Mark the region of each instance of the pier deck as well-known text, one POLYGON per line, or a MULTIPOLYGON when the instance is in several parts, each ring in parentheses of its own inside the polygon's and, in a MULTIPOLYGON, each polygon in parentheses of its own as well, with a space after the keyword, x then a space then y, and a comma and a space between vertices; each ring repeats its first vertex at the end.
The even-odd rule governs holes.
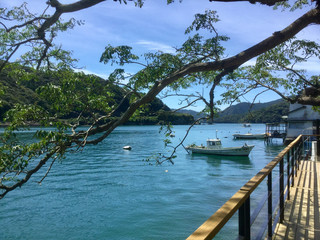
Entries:
POLYGON ((277 240, 284 239, 320 239, 320 205, 319 207, 320 201, 320 162, 305 160, 307 161, 301 161, 297 175, 295 179, 294 186, 290 188, 290 200, 285 201, 285 214, 283 223, 278 223, 276 227, 273 239, 277 240))

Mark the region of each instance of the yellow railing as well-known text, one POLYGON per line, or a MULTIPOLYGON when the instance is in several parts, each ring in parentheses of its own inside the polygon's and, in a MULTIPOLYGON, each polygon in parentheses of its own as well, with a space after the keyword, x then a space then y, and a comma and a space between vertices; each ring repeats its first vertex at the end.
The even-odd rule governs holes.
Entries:
POLYGON ((272 236, 273 232, 272 227, 276 218, 272 216, 273 212, 272 207, 272 171, 279 163, 279 200, 279 221, 282 222, 283 220, 284 203, 285 197, 290 198, 290 185, 292 185, 294 181, 293 177, 298 168, 298 163, 301 159, 303 155, 303 149, 304 143, 303 139, 307 136, 300 135, 283 150, 268 164, 256 175, 251 179, 237 192, 218 210, 208 219, 193 233, 187 238, 189 240, 212 239, 223 227, 236 212, 239 211, 239 237, 243 239, 250 239, 251 233, 250 227, 252 222, 250 214, 250 195, 267 176, 268 180, 268 222, 266 232, 268 236, 272 236), (284 188, 284 177, 285 173, 284 166, 284 158, 287 162, 287 179, 286 188, 284 188))

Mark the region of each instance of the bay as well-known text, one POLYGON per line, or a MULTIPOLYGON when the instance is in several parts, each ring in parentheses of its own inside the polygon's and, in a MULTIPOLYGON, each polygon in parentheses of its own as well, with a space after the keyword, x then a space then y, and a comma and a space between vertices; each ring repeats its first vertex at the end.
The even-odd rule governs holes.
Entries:
MULTIPOLYGON (((47 169, 45 169, 34 177, 23 187, 10 193, 0 201, 0 220, 1 230, 0 239, 63 239, 185 239, 230 198, 235 192, 278 154, 283 148, 282 141, 268 145, 262 140, 233 140, 232 133, 264 133, 265 124, 252 124, 251 128, 245 128, 240 124, 216 124, 212 125, 197 125, 190 132, 184 145, 195 143, 204 145, 207 138, 220 138, 224 147, 240 146, 245 143, 256 145, 248 157, 233 157, 197 155, 189 155, 183 147, 178 148, 177 156, 174 160, 174 165, 167 163, 156 165, 144 160, 160 153, 170 154, 170 148, 164 148, 163 134, 159 133, 159 126, 123 126, 118 128, 103 142, 94 146, 88 146, 81 152, 70 154, 60 163, 56 163, 50 173, 41 186, 37 184, 47 169), (128 151, 121 148, 129 144, 133 150, 128 151)), ((237 234, 237 218, 235 217, 219 235, 217 239, 226 239, 237 234)), ((177 144, 186 132, 189 126, 174 126, 173 145, 177 144)), ((264 188, 253 197, 252 204, 257 202, 264 188)), ((37 129, 31 129, 23 135, 27 138, 37 129)))

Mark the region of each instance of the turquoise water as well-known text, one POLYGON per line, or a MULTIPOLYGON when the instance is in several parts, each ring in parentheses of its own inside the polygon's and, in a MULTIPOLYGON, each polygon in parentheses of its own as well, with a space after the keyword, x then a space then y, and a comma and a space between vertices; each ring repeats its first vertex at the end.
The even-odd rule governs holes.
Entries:
MULTIPOLYGON (((160 166, 150 164, 142 160, 160 152, 165 152, 162 136, 159 132, 159 126, 124 126, 116 129, 108 139, 95 146, 89 146, 82 152, 70 155, 61 163, 56 163, 50 173, 41 186, 37 184, 45 170, 29 181, 25 186, 8 194, 4 199, 0 200, 0 224, 1 228, 0 239, 42 239, 185 239, 219 208, 243 185, 279 153, 282 148, 282 144, 278 143, 267 146, 263 140, 233 140, 232 135, 237 132, 246 133, 251 129, 238 124, 195 125, 186 140, 186 145, 191 143, 204 144, 206 139, 215 137, 216 131, 224 146, 239 146, 245 143, 256 145, 249 157, 218 157, 202 155, 188 155, 183 148, 179 148, 177 154, 174 165, 166 163, 160 166), (121 148, 126 145, 132 145, 132 151, 126 151, 121 148)), ((218 238, 227 239, 238 230, 231 230, 237 223, 236 217, 218 238)), ((175 135, 174 143, 178 142, 184 135, 188 126, 174 126, 175 135)), ((253 124, 251 128, 253 133, 263 133, 266 125, 258 124, 253 124)))

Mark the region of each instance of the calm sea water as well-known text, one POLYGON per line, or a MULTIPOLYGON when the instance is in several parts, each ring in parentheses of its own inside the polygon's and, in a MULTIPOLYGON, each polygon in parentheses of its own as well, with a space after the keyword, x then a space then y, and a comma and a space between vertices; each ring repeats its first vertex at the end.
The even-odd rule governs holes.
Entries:
MULTIPOLYGON (((221 138, 223 146, 239 146, 245 143, 256 145, 249 157, 221 157, 201 155, 189 155, 183 148, 179 148, 174 166, 168 163, 159 166, 150 164, 143 160, 155 154, 169 150, 164 149, 163 138, 158 126, 124 126, 116 129, 108 139, 95 146, 89 146, 82 152, 70 155, 61 163, 57 163, 40 187, 37 183, 44 172, 31 179, 25 186, 8 194, 4 199, 0 200, 0 239, 26 240, 31 239, 59 239, 64 240, 77 239, 185 239, 219 208, 244 184, 280 152, 283 147, 281 143, 266 145, 263 140, 233 140, 232 135, 237 132, 246 133, 250 130, 254 133, 264 133, 265 125, 253 124, 251 128, 245 128, 238 124, 195 125, 186 140, 186 145, 191 143, 204 144, 207 138, 215 138, 217 129, 218 138, 221 138), (132 151, 126 151, 121 148, 126 145, 132 145, 132 151)), ((237 218, 234 218, 217 239, 227 239, 237 232, 237 218)), ((175 136, 173 142, 177 143, 186 132, 188 126, 174 126, 175 136)))

